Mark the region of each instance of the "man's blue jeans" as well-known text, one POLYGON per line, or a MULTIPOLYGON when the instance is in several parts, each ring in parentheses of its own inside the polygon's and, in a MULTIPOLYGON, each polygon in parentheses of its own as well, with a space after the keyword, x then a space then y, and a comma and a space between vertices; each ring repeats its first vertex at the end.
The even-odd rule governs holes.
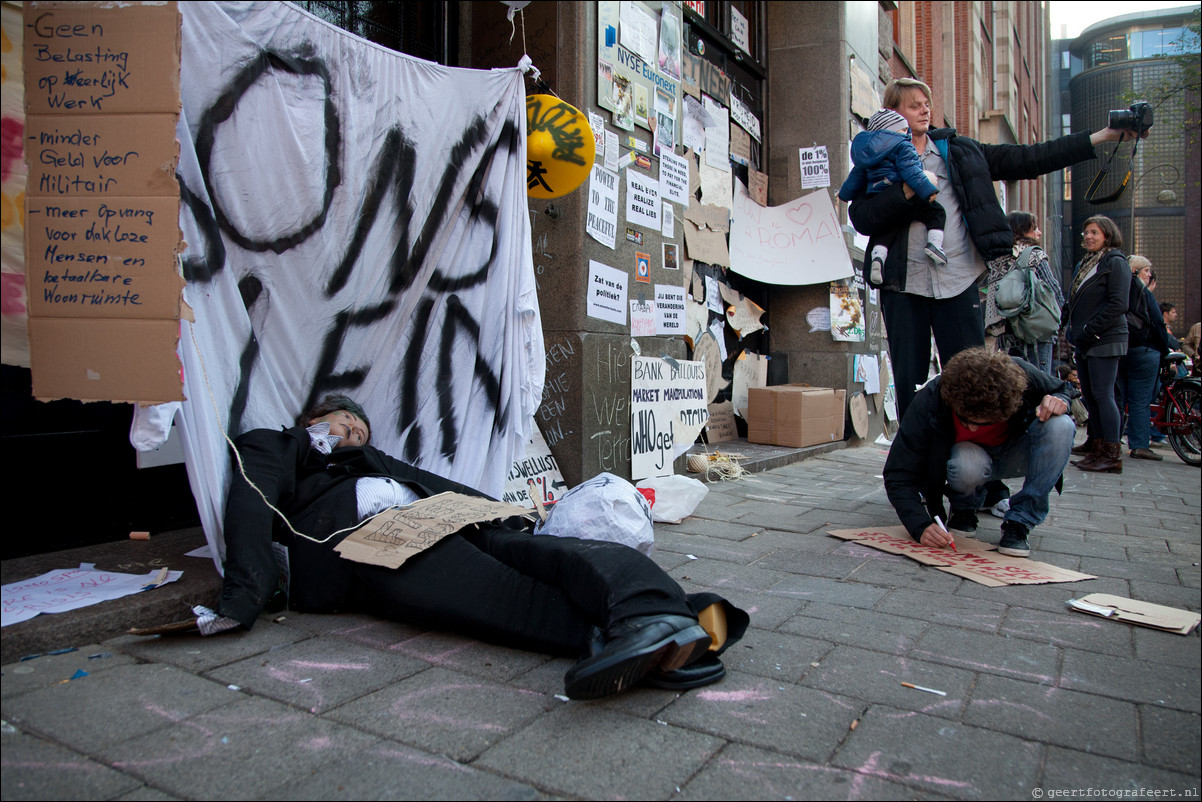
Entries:
POLYGON ((1074 422, 1068 415, 1055 415, 1046 422, 1034 420, 1020 437, 998 446, 986 447, 968 441, 954 444, 947 467, 947 481, 952 509, 977 510, 985 500, 985 484, 991 480, 1020 477, 1025 478, 1021 491, 1011 497, 1010 509, 1004 517, 1031 529, 1045 521, 1049 508, 1049 497, 1068 462, 1076 429, 1074 422))

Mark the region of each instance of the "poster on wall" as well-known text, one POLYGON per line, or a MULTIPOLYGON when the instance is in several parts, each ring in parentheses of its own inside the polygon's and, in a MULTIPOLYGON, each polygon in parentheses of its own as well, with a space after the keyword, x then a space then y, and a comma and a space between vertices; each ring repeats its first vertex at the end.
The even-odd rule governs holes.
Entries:
POLYGON ((613 113, 613 125, 631 131, 636 125, 651 130, 657 121, 653 105, 657 90, 669 96, 676 105, 680 96, 680 62, 681 54, 678 32, 682 30, 681 8, 677 5, 664 3, 661 17, 657 15, 641 2, 604 0, 598 3, 598 76, 597 105, 613 113), (669 40, 673 35, 678 36, 674 47, 669 40))
POLYGON ((688 449, 696 439, 708 419, 705 364, 701 362, 673 360, 654 357, 633 357, 631 363, 631 477, 636 481, 647 477, 671 475, 673 471, 673 460, 688 449))

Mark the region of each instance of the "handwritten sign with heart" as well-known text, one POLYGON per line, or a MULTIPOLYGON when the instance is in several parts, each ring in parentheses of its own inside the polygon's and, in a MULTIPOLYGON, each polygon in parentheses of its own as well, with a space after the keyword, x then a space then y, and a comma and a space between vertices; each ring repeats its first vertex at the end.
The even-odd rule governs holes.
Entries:
POLYGON ((741 182, 736 181, 730 235, 730 267, 737 273, 768 284, 787 285, 817 284, 852 276, 854 270, 828 190, 822 189, 777 207, 764 207, 752 200, 741 182))

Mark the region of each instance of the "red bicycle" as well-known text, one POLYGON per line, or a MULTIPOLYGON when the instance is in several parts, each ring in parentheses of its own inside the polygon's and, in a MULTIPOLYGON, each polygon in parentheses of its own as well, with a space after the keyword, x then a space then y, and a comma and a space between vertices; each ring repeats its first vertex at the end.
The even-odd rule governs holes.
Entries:
POLYGON ((1195 466, 1202 465, 1202 380, 1196 377, 1178 377, 1178 368, 1187 357, 1180 352, 1172 352, 1162 359, 1160 374, 1162 388, 1158 397, 1151 406, 1151 425, 1166 436, 1175 453, 1186 463, 1195 466))

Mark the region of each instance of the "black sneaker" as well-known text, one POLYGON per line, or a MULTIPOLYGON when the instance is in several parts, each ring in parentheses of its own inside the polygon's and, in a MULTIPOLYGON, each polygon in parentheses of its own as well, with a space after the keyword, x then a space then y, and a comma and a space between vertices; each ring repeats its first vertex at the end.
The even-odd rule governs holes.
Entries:
POLYGON ((932 242, 928 242, 924 249, 924 253, 937 267, 941 267, 947 264, 948 260, 946 255, 942 248, 932 242))
POLYGON ((1001 538, 997 551, 1001 554, 1016 557, 1029 557, 1031 549, 1027 541, 1028 528, 1022 524, 1011 520, 1005 520, 1001 526, 1001 538))
POLYGON ((959 531, 968 533, 975 532, 978 527, 978 520, 975 510, 953 509, 948 521, 948 528, 959 531))

